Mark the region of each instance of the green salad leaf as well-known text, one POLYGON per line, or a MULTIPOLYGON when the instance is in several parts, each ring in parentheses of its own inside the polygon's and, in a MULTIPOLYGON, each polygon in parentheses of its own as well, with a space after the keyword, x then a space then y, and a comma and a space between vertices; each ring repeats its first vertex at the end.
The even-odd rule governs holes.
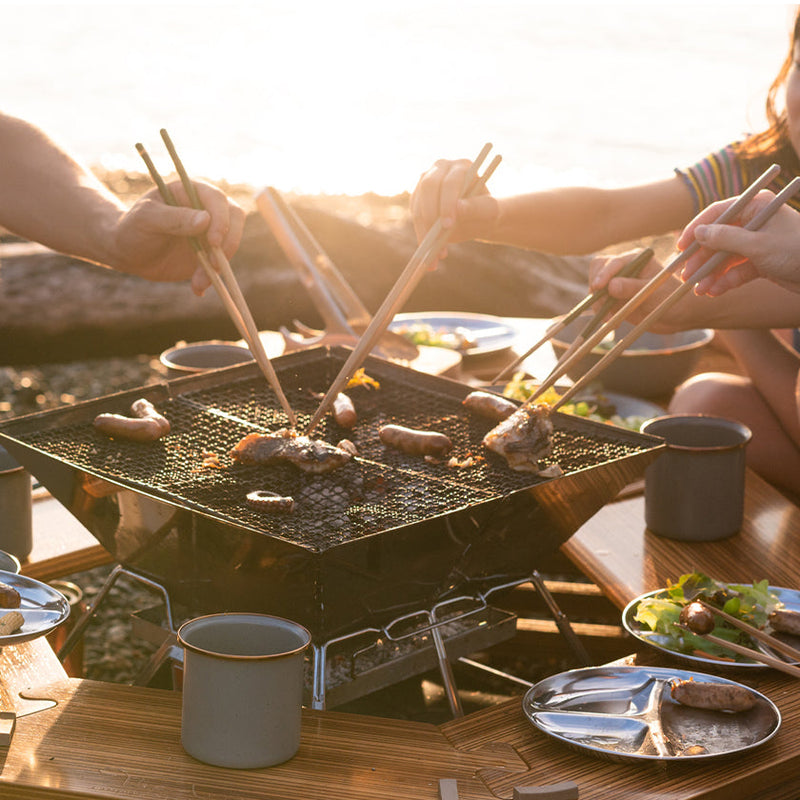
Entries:
MULTIPOLYGON (((763 628, 770 613, 783 605, 774 593, 770 592, 767 580, 746 584, 732 584, 720 582, 702 573, 695 572, 682 575, 676 583, 668 582, 668 586, 656 594, 643 599, 637 606, 634 618, 641 626, 642 637, 657 639, 659 646, 681 653, 730 661, 748 660, 732 653, 721 646, 676 626, 682 609, 696 599, 700 599, 756 627, 763 628)), ((754 644, 748 635, 717 617, 712 634, 718 638, 750 647, 754 644)))

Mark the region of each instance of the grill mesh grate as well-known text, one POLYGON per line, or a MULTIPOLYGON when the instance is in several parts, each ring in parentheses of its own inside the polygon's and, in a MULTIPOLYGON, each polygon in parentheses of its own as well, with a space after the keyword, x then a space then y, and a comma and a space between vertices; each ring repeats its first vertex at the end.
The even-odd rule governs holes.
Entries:
MULTIPOLYGON (((369 372, 380 381, 380 390, 358 387, 351 392, 360 417, 354 432, 341 429, 328 417, 314 434, 332 443, 347 437, 356 444, 360 456, 334 472, 319 476, 302 473, 290 465, 246 466, 234 463, 228 453, 247 433, 275 431, 286 423, 276 398, 260 375, 231 380, 214 387, 187 391, 157 405, 173 426, 167 438, 147 444, 107 439, 91 426, 95 411, 82 422, 28 432, 20 440, 80 469, 162 498, 198 509, 221 519, 316 550, 447 513, 484 501, 502 497, 544 480, 508 469, 503 459, 485 451, 480 441, 492 424, 465 412, 458 397, 414 379, 414 373, 381 363, 369 372), (446 433, 454 443, 453 455, 463 459, 470 453, 481 456, 475 465, 464 469, 429 463, 384 447, 378 439, 378 428, 390 422, 446 433), (263 489, 294 497, 296 504, 292 514, 272 515, 252 509, 244 502, 247 492, 263 489), (222 469, 203 463, 209 454, 216 454, 222 469)), ((606 463, 649 448, 650 441, 610 426, 597 426, 559 413, 555 418, 554 451, 550 461, 558 463, 566 473, 606 463)), ((281 375, 282 384, 303 429, 318 405, 318 394, 325 391, 342 362, 326 352, 325 358, 299 363, 281 375)))

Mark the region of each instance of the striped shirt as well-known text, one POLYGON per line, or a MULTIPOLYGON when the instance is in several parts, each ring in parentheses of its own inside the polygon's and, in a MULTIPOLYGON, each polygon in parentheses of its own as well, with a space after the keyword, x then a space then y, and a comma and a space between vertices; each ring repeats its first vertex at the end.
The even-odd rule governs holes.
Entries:
MULTIPOLYGON (((688 168, 675 170, 676 174, 683 179, 693 196, 696 214, 712 202, 738 195, 760 175, 763 169, 758 168, 756 164, 741 162, 735 152, 732 144, 719 151, 715 152, 688 168)), ((782 172, 767 187, 776 194, 796 176, 782 172)), ((794 208, 800 211, 800 196, 796 196, 787 203, 794 208)))

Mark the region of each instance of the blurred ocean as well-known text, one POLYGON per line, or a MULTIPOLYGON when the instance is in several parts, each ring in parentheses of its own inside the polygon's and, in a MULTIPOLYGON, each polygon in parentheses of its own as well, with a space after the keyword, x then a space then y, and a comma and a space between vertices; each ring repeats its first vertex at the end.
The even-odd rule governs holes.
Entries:
POLYGON ((473 157, 490 140, 505 160, 491 182, 497 194, 573 182, 608 186, 661 178, 762 124, 765 93, 787 50, 794 7, 781 4, 630 3, 621 5, 459 0, 373 0, 156 3, 152 2, 0 3, 0 108, 38 123, 88 163, 143 171, 133 143, 142 140, 165 173, 171 170, 157 132, 166 126, 191 174, 304 192, 392 194, 413 188, 420 173, 439 157, 473 157))

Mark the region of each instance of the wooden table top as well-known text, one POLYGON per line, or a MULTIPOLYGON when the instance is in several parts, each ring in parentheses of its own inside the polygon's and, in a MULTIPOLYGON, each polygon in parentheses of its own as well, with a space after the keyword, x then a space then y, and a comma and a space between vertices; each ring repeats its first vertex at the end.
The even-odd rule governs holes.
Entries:
POLYGON ((531 727, 517 699, 439 726, 330 711, 304 710, 300 751, 291 761, 273 768, 241 771, 208 766, 187 756, 180 745, 180 693, 68 678, 21 690, 22 695, 47 707, 19 718, 11 745, 0 749, 0 795, 22 800, 50 798, 65 800, 140 798, 148 800, 307 800, 320 796, 363 800, 437 800, 439 779, 456 779, 460 798, 470 800, 511 799, 514 787, 551 785, 569 779, 579 784, 581 800, 620 798, 628 800, 709 800, 734 797, 796 798, 800 779, 800 695, 789 678, 766 670, 746 680, 778 703, 784 722, 775 738, 744 757, 692 763, 612 762, 575 752, 531 727))
POLYGON ((715 542, 682 542, 658 536, 647 529, 644 520, 644 498, 641 494, 606 505, 569 539, 560 549, 621 609, 641 594, 664 587, 668 579, 674 580, 682 574, 698 570, 723 581, 748 582, 768 579, 772 585, 800 589, 800 508, 754 473, 747 470, 743 527, 737 535, 715 542))

